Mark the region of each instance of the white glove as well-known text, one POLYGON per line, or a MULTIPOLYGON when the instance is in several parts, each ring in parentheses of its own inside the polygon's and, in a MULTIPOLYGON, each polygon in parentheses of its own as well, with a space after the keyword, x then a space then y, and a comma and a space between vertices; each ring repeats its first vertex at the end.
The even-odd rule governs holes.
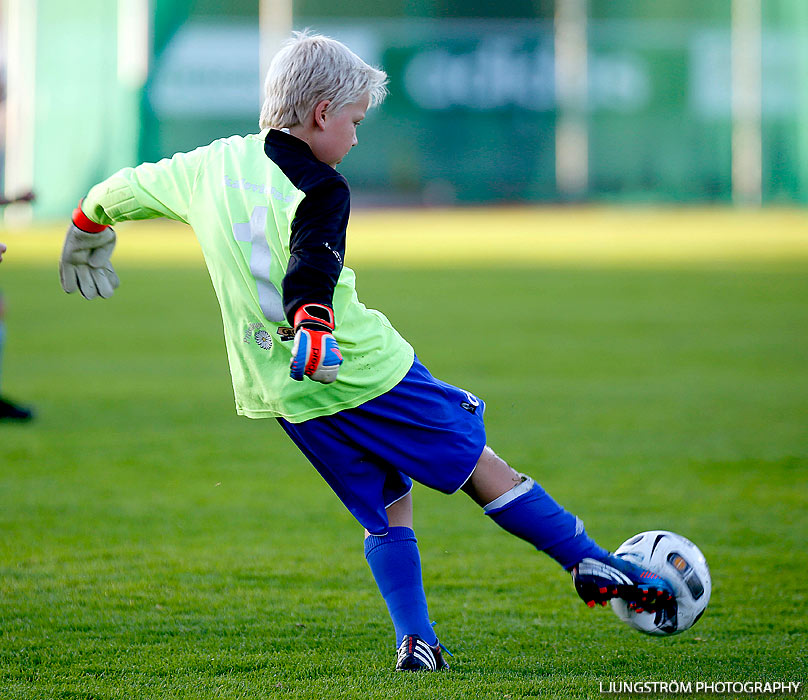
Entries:
POLYGON ((61 285, 65 292, 72 293, 78 289, 85 298, 92 299, 98 296, 108 299, 119 285, 119 280, 110 261, 116 238, 114 230, 109 227, 104 227, 96 232, 88 232, 76 225, 77 215, 86 228, 101 228, 82 215, 76 214, 81 211, 79 207, 73 215, 73 222, 68 229, 59 265, 61 285))

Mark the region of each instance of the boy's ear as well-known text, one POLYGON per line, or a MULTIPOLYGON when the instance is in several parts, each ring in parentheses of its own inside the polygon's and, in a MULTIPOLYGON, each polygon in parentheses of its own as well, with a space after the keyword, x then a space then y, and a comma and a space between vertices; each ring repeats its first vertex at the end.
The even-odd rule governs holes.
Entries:
POLYGON ((327 114, 327 109, 331 102, 330 100, 323 100, 315 105, 313 112, 313 119, 315 127, 324 128, 327 114))

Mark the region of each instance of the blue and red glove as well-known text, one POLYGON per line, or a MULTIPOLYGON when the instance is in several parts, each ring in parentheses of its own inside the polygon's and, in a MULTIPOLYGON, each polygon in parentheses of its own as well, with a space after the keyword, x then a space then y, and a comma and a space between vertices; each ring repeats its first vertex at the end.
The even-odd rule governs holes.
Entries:
POLYGON ((302 381, 305 375, 315 381, 327 384, 335 381, 343 359, 336 340, 332 334, 335 326, 333 309, 323 304, 309 303, 301 306, 295 313, 294 322, 295 335, 289 374, 293 380, 302 381))

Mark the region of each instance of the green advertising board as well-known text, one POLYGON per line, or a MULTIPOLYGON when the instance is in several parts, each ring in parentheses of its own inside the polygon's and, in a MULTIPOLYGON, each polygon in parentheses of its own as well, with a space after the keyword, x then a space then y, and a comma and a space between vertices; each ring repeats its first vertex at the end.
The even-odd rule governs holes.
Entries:
MULTIPOLYGON (((390 76, 390 95, 382 107, 372 113, 360 129, 360 145, 340 167, 353 184, 358 201, 390 203, 435 203, 560 200, 555 175, 555 145, 558 105, 555 97, 553 24, 551 19, 446 18, 401 16, 340 18, 332 13, 326 17, 298 16, 295 23, 343 40, 367 60, 383 67, 390 76)), ((582 197, 634 201, 730 201, 732 194, 731 43, 728 2, 690 7, 625 2, 591 4, 587 26, 588 58, 586 125, 588 133, 588 186, 582 197)), ((148 123, 154 125, 142 142, 143 158, 154 158, 225 135, 255 130, 261 99, 257 60, 258 29, 253 21, 192 17, 176 31, 156 61, 147 90, 148 123)), ((764 201, 805 201, 806 192, 804 112, 807 98, 805 23, 769 18, 762 35, 762 117, 764 201)))
MULTIPOLYGON (((312 0, 296 3, 295 25, 340 38, 365 59, 384 68, 390 76, 390 95, 381 108, 372 111, 359 131, 360 144, 340 167, 352 184, 357 203, 428 204, 559 201, 565 199, 556 183, 556 139, 562 114, 556 96, 554 2, 506 2, 494 9, 461 2, 360 3, 350 7, 358 16, 344 17, 345 7, 312 0)), ((237 0, 225 6, 212 0, 161 0, 152 3, 149 71, 140 85, 121 80, 120 59, 130 40, 120 14, 127 1, 77 0, 68 7, 57 0, 37 0, 34 183, 38 194, 37 215, 61 217, 90 185, 123 165, 164 157, 230 134, 255 132, 262 98, 259 68, 258 4, 252 0, 237 0)), ((730 2, 589 0, 587 24, 587 92, 584 113, 588 155, 586 187, 578 196, 586 200, 729 202, 732 196, 732 84, 730 2)), ((791 0, 763 2, 761 131, 763 202, 808 202, 808 4, 791 0)))

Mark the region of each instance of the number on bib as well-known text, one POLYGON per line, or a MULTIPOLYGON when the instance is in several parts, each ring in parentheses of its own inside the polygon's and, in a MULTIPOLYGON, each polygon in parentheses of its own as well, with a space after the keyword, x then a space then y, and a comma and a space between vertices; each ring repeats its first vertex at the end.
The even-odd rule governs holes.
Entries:
POLYGON ((272 283, 269 278, 272 255, 265 233, 268 208, 264 206, 258 206, 253 209, 249 222, 234 224, 233 229, 235 240, 245 242, 251 242, 250 270, 256 281, 260 307, 266 319, 273 322, 281 322, 285 320, 282 298, 276 287, 272 283))

